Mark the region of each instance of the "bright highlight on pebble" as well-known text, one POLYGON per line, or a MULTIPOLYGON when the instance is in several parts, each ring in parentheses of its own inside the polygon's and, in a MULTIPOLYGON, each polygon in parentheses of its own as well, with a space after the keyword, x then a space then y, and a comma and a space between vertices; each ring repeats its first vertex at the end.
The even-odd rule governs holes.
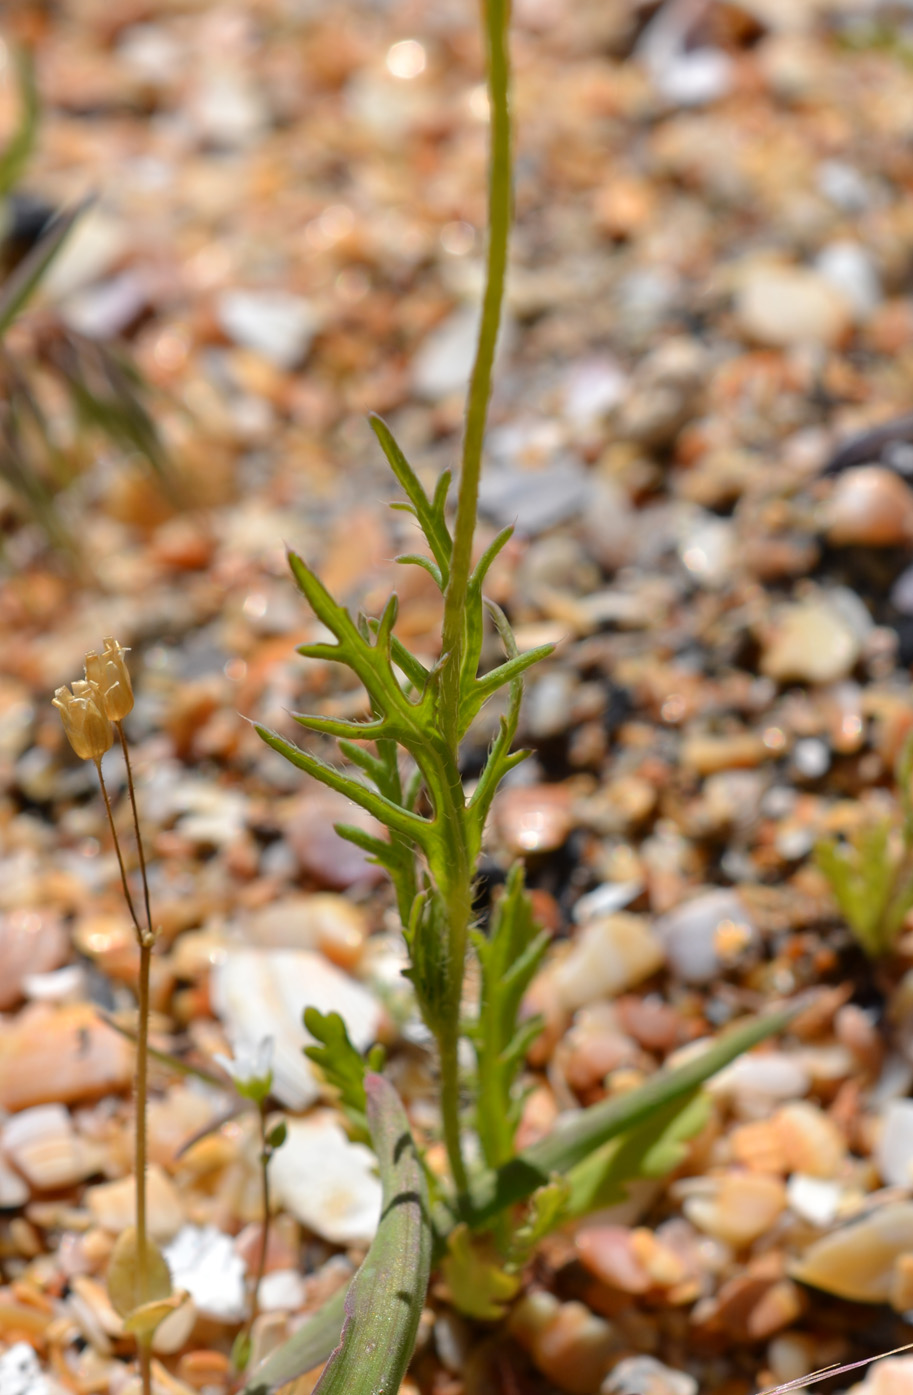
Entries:
POLYGON ((414 79, 425 70, 427 61, 425 49, 421 43, 412 39, 398 41, 389 48, 386 61, 387 67, 392 76, 405 80, 414 79))

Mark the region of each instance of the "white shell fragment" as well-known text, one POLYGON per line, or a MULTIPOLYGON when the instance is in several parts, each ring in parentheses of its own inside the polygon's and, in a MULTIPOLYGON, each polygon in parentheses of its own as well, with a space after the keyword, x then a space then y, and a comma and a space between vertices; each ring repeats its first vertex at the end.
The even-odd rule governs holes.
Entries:
POLYGON ((705 892, 675 908, 659 918, 655 924, 655 932, 665 947, 670 967, 685 983, 699 984, 709 982, 719 973, 729 959, 756 942, 757 933, 736 893, 723 889, 705 892))
POLYGON ((275 1039, 273 1096, 288 1108, 302 1110, 315 1101, 320 1093, 316 1075, 301 1049, 312 1040, 301 1022, 305 1006, 314 1006, 324 1013, 335 1011, 343 1017, 353 1044, 361 1051, 374 1042, 380 1021, 380 1007, 366 990, 319 955, 310 951, 284 950, 230 949, 212 973, 212 995, 216 1011, 222 1020, 236 1055, 239 1050, 254 1051, 266 1035, 275 1039))
POLYGON ((0 1356, 0 1395, 57 1395, 63 1389, 58 1383, 43 1375, 38 1358, 33 1348, 25 1340, 16 1343, 0 1356))
POLYGON ((74 1130, 69 1112, 63 1105, 49 1104, 26 1109, 9 1119, 3 1127, 2 1142, 5 1153, 34 1188, 51 1189, 70 1185, 89 1176, 98 1169, 105 1158, 104 1150, 81 1138, 74 1130))
POLYGON ((373 1153, 364 1145, 352 1143, 330 1115, 319 1115, 304 1119, 289 1119, 287 1140, 273 1157, 270 1166, 272 1188, 278 1202, 318 1236, 340 1245, 368 1243, 375 1233, 380 1213, 381 1189, 373 1153))
POLYGON ((307 1299, 307 1282, 296 1270, 284 1269, 270 1272, 264 1275, 259 1288, 258 1303, 261 1311, 298 1311, 304 1307, 307 1299))
POLYGON ((913 1187, 913 1099, 899 1099, 888 1102, 882 1113, 882 1131, 875 1153, 875 1161, 883 1180, 889 1185, 907 1188, 913 1187))
POLYGON ((239 1322, 245 1313, 245 1270, 243 1261, 235 1250, 233 1239, 213 1226, 202 1227, 186 1225, 163 1251, 171 1272, 174 1289, 187 1289, 199 1313, 223 1322, 239 1322))
MULTIPOLYGON (((91 1187, 86 1191, 85 1202, 94 1222, 116 1236, 131 1224, 135 1209, 135 1178, 130 1174, 125 1177, 91 1187)), ((147 1217, 149 1232, 153 1239, 160 1242, 170 1239, 179 1231, 184 1219, 184 1210, 175 1185, 159 1166, 153 1164, 147 1171, 147 1217)))
POLYGON ((843 1193, 841 1185, 833 1180, 815 1177, 795 1172, 787 1181, 787 1203, 794 1213, 811 1224, 824 1228, 833 1223, 837 1216, 843 1193))
POLYGON ((589 921, 578 933, 569 954, 552 970, 552 981, 563 1008, 573 1011, 589 1003, 621 993, 648 977, 662 967, 664 959, 662 948, 644 917, 619 912, 589 921))
POLYGON ((901 1202, 880 1207, 861 1219, 852 1222, 815 1242, 791 1270, 792 1277, 840 1297, 859 1302, 884 1303, 891 1299, 893 1273, 896 1260, 913 1248, 913 1202, 901 1202))

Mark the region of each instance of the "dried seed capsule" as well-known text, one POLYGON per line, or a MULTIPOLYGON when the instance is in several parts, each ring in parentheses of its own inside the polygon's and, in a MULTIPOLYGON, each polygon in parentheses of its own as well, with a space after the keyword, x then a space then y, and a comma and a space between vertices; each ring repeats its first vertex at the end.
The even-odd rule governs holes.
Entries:
POLYGON ((82 759, 100 760, 103 755, 113 744, 114 735, 111 723, 103 710, 94 686, 85 680, 76 680, 72 686, 72 693, 66 686, 56 689, 53 704, 60 712, 66 734, 76 754, 82 759))
POLYGON ((120 721, 132 710, 134 701, 131 681, 124 657, 128 650, 111 637, 105 637, 104 652, 100 655, 94 651, 86 655, 85 664, 86 680, 96 689, 99 705, 107 718, 114 723, 120 721))

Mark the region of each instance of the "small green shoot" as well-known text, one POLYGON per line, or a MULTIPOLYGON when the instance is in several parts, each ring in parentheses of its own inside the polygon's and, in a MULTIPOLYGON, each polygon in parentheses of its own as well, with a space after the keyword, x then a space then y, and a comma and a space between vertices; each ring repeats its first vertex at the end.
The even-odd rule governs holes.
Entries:
POLYGON ((856 939, 870 958, 877 959, 891 952, 913 905, 913 738, 912 734, 907 740, 897 764, 895 775, 901 807, 901 821, 889 815, 858 829, 844 845, 834 840, 822 840, 815 849, 815 862, 825 877, 839 908, 856 939))
POLYGON ((531 899, 525 890, 522 866, 516 864, 511 870, 503 896, 495 905, 488 935, 475 931, 472 937, 481 968, 481 991, 477 1019, 466 1027, 477 1057, 475 1123, 486 1166, 497 1169, 514 1155, 514 1139, 523 1101, 516 1091, 516 1082, 529 1048, 543 1027, 539 1017, 520 1019, 522 1000, 545 954, 550 937, 535 924, 531 899))

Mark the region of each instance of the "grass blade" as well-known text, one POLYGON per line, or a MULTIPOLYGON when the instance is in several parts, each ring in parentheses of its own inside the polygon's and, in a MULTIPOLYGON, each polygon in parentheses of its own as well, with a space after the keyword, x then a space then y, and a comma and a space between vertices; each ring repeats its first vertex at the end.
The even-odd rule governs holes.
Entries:
POLYGON ((689 1093, 744 1052, 787 1026, 795 1012, 786 1009, 756 1018, 727 1032, 701 1055, 674 1069, 661 1071, 639 1088, 592 1106, 499 1169, 485 1173, 474 1181, 470 1191, 470 1221, 474 1227, 484 1226, 503 1209, 527 1198, 555 1174, 565 1174, 598 1147, 643 1123, 665 1105, 689 1093))
POLYGON ((90 200, 85 200, 57 216, 40 239, 0 287, 0 337, 2 337, 34 293, 51 263, 57 255, 76 222, 88 206, 90 200))

